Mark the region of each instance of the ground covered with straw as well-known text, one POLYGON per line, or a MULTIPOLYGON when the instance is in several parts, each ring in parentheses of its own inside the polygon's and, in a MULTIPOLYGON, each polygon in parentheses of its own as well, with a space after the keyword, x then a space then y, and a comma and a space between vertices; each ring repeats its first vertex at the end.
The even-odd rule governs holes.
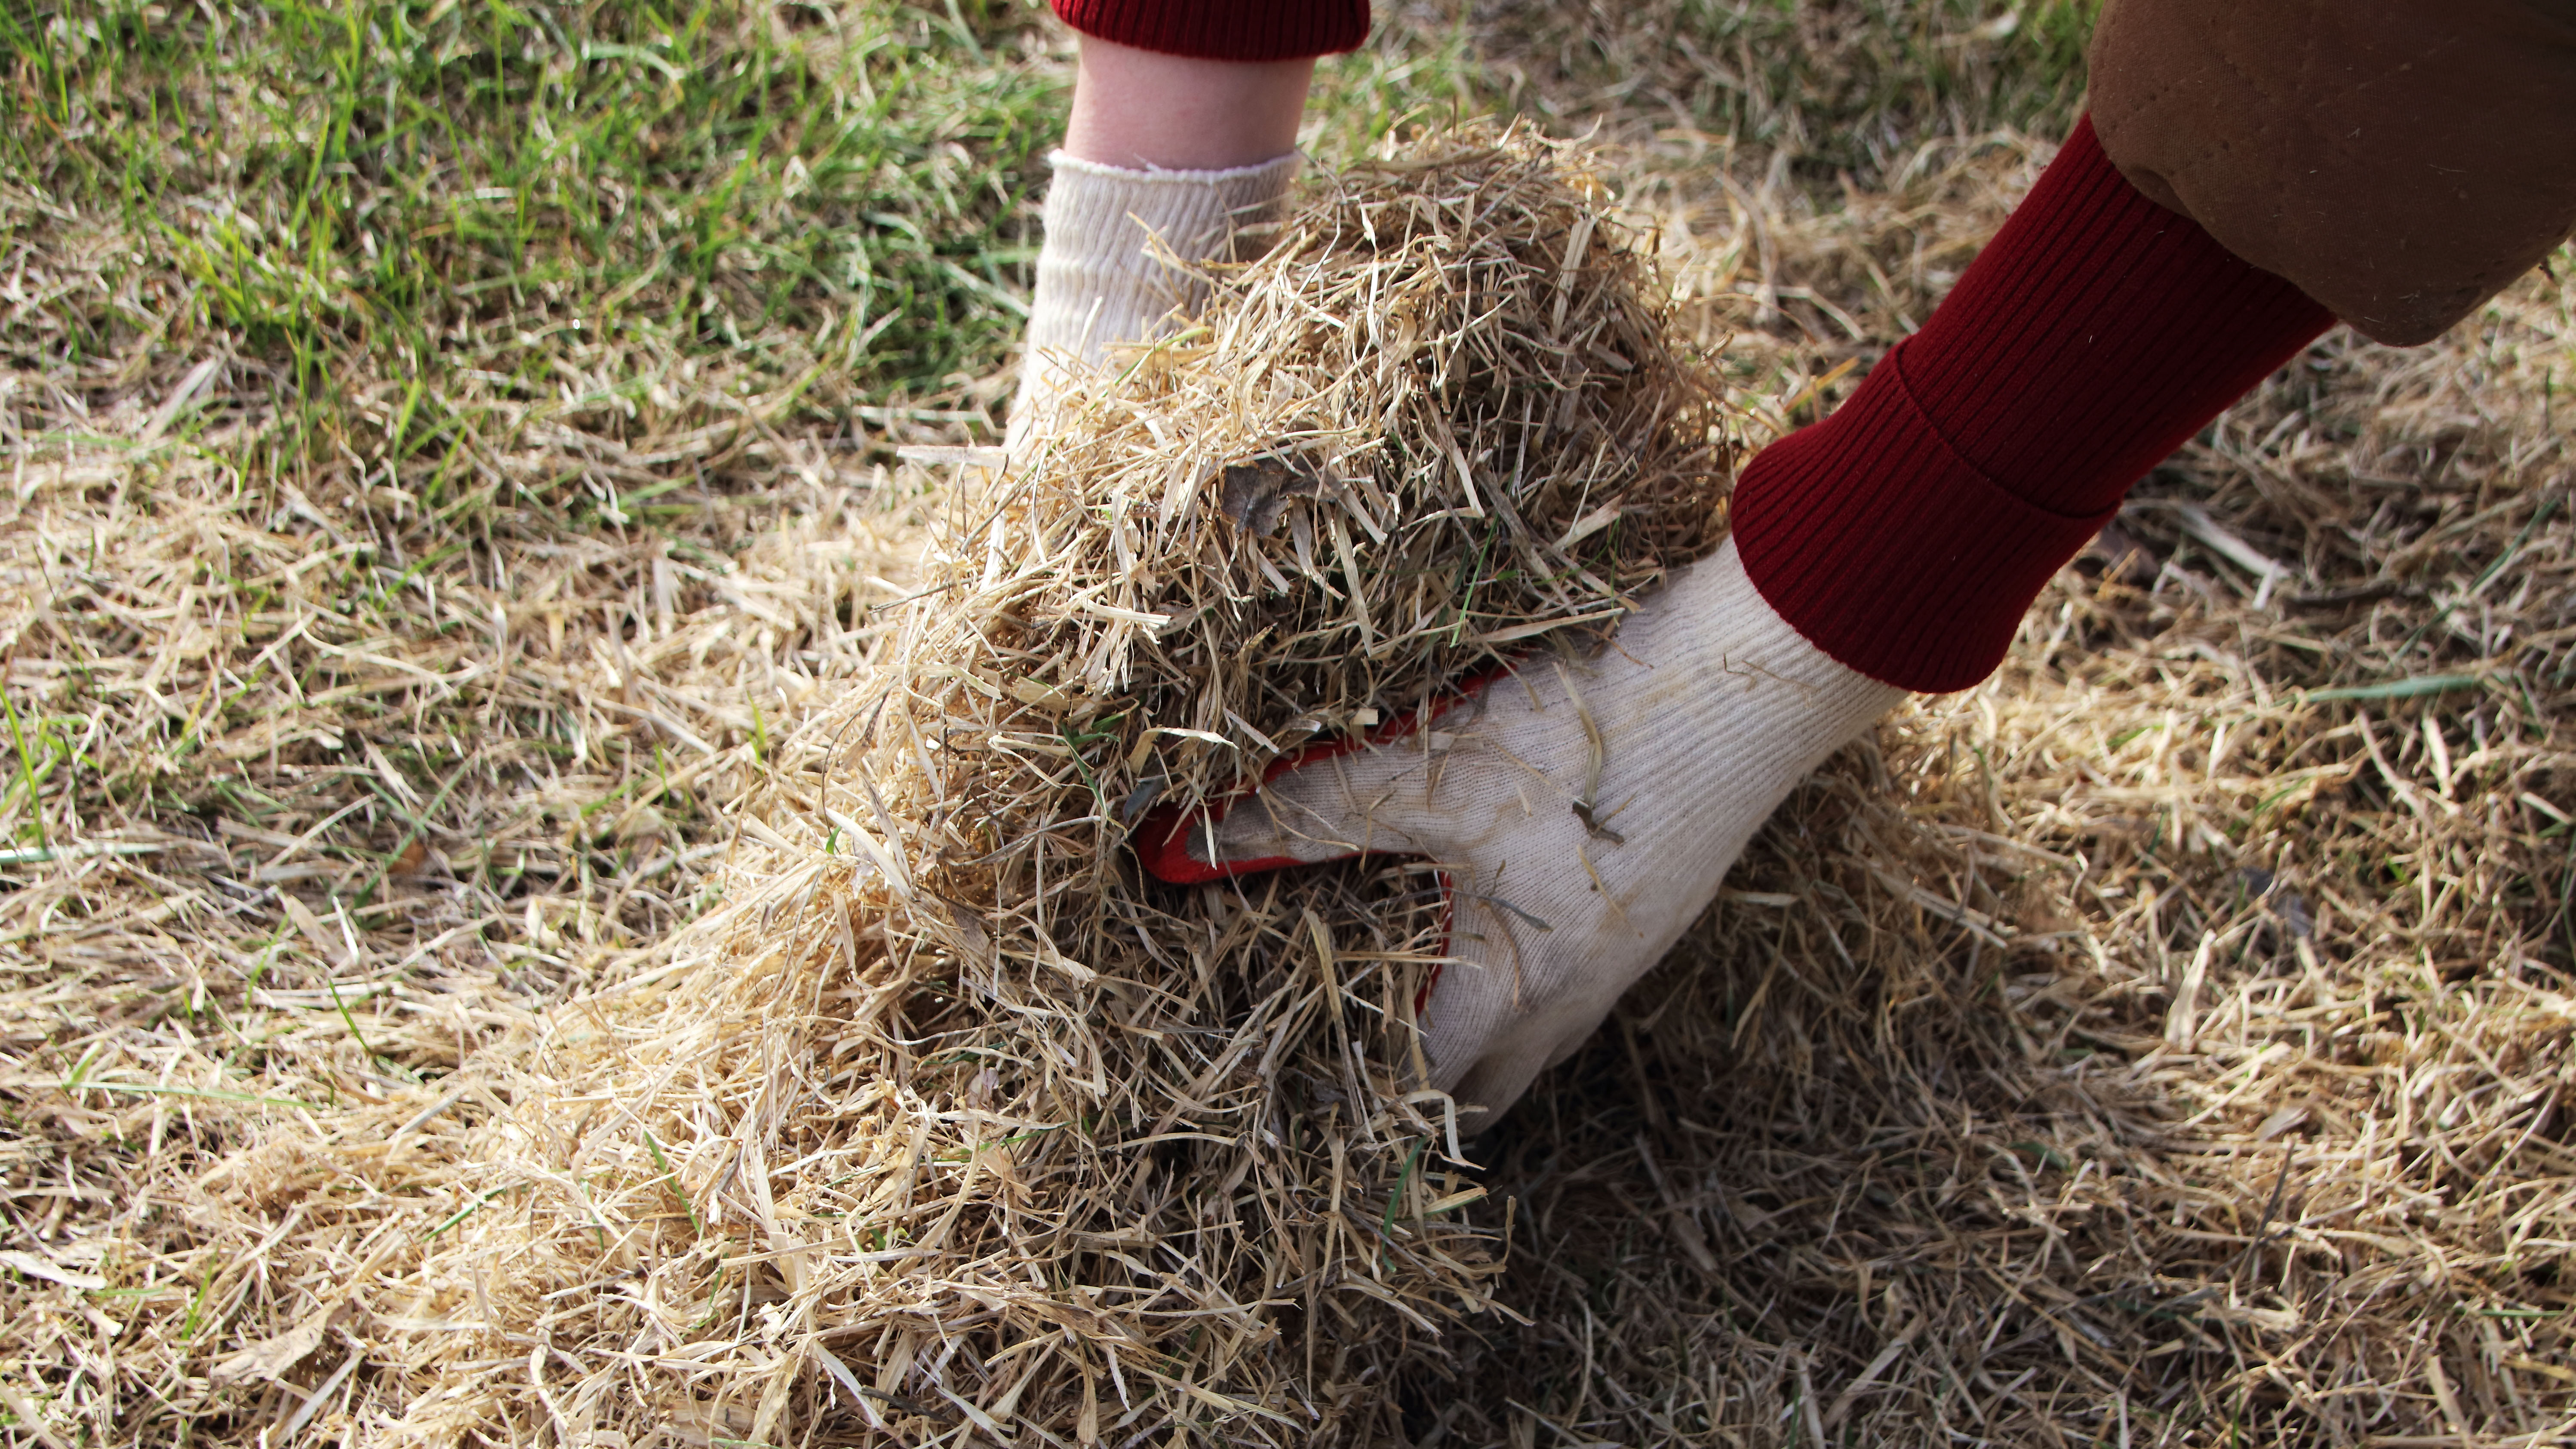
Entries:
MULTIPOLYGON (((896 449, 987 442, 1029 243, 1027 194, 1061 95, 1060 41, 1021 9, 484 10, 418 4, 221 17, 97 6, 11 16, 4 259, 9 891, 0 913, 2 1431, 19 1443, 687 1442, 1008 1441, 1194 1442, 1303 1435, 1409 1443, 2545 1444, 2571 1438, 2569 1090, 2576 540, 2558 385, 2576 370, 2566 288, 2535 275, 2435 347, 2402 354, 2331 336, 2156 474, 2114 531, 2054 584, 1994 682, 1906 709, 1794 797, 1676 959, 1459 1166, 1431 1116, 1255 1145, 1224 1114, 1223 1045, 1173 1029, 1334 977, 1356 1074, 1313 1102, 1385 1100, 1425 885, 1399 866, 1306 885, 1321 933, 1265 895, 1166 902, 1157 929, 1276 931, 1273 978, 1181 961, 1138 1001, 1030 956, 1004 975, 1092 1005, 1087 1031, 1159 1071, 1110 1088, 1119 1132, 1225 1138, 1144 1149, 1114 1213, 1042 1222, 1082 1113, 1037 1111, 1017 1064, 955 1055, 921 996, 908 1073, 875 1069, 895 935, 815 903, 930 813, 865 799, 923 716, 853 693, 885 655, 966 623, 922 607, 960 562, 916 555, 962 480, 896 449), (1277 1342, 1227 1341, 1247 1317, 1197 1313, 1289 1251, 1254 1235, 1285 1167, 1351 1287, 1268 1311, 1277 1342), (1154 1354, 1079 1361, 1102 1318, 1153 1314, 1154 1354), (762 947, 813 958, 802 998, 731 962, 762 947), (1261 1402, 1187 1374, 1204 1363, 1280 1365, 1261 1402), (1005 1246, 934 1285, 905 1274, 935 1247, 1005 1246), (1474 1296, 1401 1289, 1439 1247, 1474 1296)), ((1329 78, 1314 149, 1347 162, 1416 101, 1601 127, 1610 180, 1677 287, 1673 335, 1709 348, 1753 434, 1814 416, 1933 303, 2043 161, 2081 91, 2079 11, 1859 3, 1762 15, 1657 3, 1594 17, 1546 6, 1403 12, 1329 78)), ((1049 673, 1013 765, 1121 812, 1151 780, 1185 791, 1222 749, 1144 755, 1049 673)), ((1095 650, 1165 604, 1145 593, 1017 626, 1095 650)), ((1077 890, 1125 868, 1100 834, 1042 859, 1077 890)), ((1262 556, 1300 582, 1293 496, 1262 556)), ((1235 710, 1274 743, 1302 715, 1235 710)), ((1328 526, 1305 559, 1339 580, 1328 526)))

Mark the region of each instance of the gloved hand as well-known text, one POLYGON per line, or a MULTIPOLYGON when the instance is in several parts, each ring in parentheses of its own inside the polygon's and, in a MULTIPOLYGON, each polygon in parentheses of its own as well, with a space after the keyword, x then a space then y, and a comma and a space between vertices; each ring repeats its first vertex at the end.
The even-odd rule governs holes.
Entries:
POLYGON ((1083 368, 1099 366, 1111 347, 1152 339, 1177 308, 1185 312, 1203 302, 1204 286, 1161 258, 1184 265, 1227 254, 1238 235, 1276 220, 1300 162, 1294 153, 1254 166, 1220 170, 1140 170, 1102 164, 1057 152, 1043 217, 1044 239, 1037 265, 1020 385, 1012 407, 1006 447, 1015 454, 1070 378, 1083 368))
POLYGON ((1753 832, 1800 780, 1894 706, 1905 692, 1845 668, 1802 638, 1753 589, 1731 541, 1648 599, 1596 658, 1571 663, 1545 655, 1357 751, 1319 751, 1253 793, 1145 835, 1142 857, 1159 878, 1184 883, 1374 852, 1425 856, 1445 869, 1452 896, 1450 955, 1422 1015, 1432 1082, 1491 1125, 1543 1069, 1570 1054, 1599 1024, 1619 995, 1662 957, 1711 899, 1753 832))

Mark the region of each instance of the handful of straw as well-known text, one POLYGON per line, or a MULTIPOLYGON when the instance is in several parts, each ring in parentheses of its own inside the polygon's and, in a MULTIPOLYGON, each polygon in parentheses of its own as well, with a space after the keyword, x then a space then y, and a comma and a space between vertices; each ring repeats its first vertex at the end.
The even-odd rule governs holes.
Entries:
POLYGON ((528 1064, 551 1081, 494 1124, 459 1187, 538 1186, 442 1227, 419 1266, 420 1317, 456 1326, 413 1336, 398 1427, 435 1441, 494 1418, 571 1443, 730 1442, 1306 1443, 1367 1440, 1386 1428, 1391 1365, 1436 1360, 1445 1324, 1487 1310, 1509 1225, 1467 1174, 1466 1121, 1428 1084, 1413 1019, 1446 944, 1440 881, 1429 863, 1385 860, 1182 890, 1143 878, 1125 841, 1147 811, 1213 800, 1304 740, 1388 721, 1455 679, 1534 648, 1595 645, 1664 569, 1713 547, 1733 451, 1713 380, 1667 345, 1658 286, 1570 155, 1526 133, 1476 129, 1320 180, 1259 261, 1221 274, 1199 324, 1073 395, 1031 457, 947 494, 920 581, 865 685, 788 747, 685 973, 618 999, 528 1064))

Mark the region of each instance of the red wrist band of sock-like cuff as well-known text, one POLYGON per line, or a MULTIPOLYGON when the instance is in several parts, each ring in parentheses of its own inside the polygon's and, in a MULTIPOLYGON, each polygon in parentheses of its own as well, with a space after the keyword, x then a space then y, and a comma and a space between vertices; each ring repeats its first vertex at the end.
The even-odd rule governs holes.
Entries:
POLYGON ((1195 0, 1051 0, 1056 14, 1070 27, 1088 36, 1134 48, 1197 59, 1243 62, 1294 60, 1354 50, 1366 40, 1370 21, 1368 0, 1263 0, 1259 3, 1209 5, 1195 0))
POLYGON ((1970 687, 1999 664, 2031 600, 2115 510, 2134 481, 2330 326, 2334 318, 2290 283, 2234 257, 2192 221, 2146 200, 2105 156, 2087 118, 1924 327, 1887 356, 1832 418, 1778 442, 1747 465, 1735 497, 1735 535, 1750 578, 1787 623, 1842 664, 1916 692, 1970 687))
POLYGON ((1829 419, 1779 440, 1749 463, 1734 494, 1733 533, 1748 577, 1776 611, 1814 645, 1851 669, 1905 689, 1936 694, 1971 687, 1999 665, 2025 611, 2053 574, 2117 513, 2117 505, 2086 516, 2066 516, 2028 503, 1962 459, 1923 413, 1904 385, 1900 344, 1829 419))

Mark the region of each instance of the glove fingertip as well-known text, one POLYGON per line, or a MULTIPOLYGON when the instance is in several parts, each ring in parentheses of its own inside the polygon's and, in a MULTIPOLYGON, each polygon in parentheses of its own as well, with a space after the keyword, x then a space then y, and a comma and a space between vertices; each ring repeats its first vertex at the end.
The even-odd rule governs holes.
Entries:
MULTIPOLYGON (((1133 837, 1140 861, 1151 875, 1169 884, 1194 885, 1318 862, 1285 854, 1238 860, 1215 859, 1214 828, 1234 805, 1295 770, 1409 737, 1450 710, 1475 698, 1489 685, 1513 672, 1506 664, 1463 680, 1439 697, 1374 729, 1315 742, 1279 755, 1265 767, 1258 786, 1199 807, 1166 806, 1149 813, 1133 837), (1191 851, 1194 840, 1204 845, 1204 854, 1191 851)), ((1336 860, 1372 852, 1354 849, 1336 860)))

